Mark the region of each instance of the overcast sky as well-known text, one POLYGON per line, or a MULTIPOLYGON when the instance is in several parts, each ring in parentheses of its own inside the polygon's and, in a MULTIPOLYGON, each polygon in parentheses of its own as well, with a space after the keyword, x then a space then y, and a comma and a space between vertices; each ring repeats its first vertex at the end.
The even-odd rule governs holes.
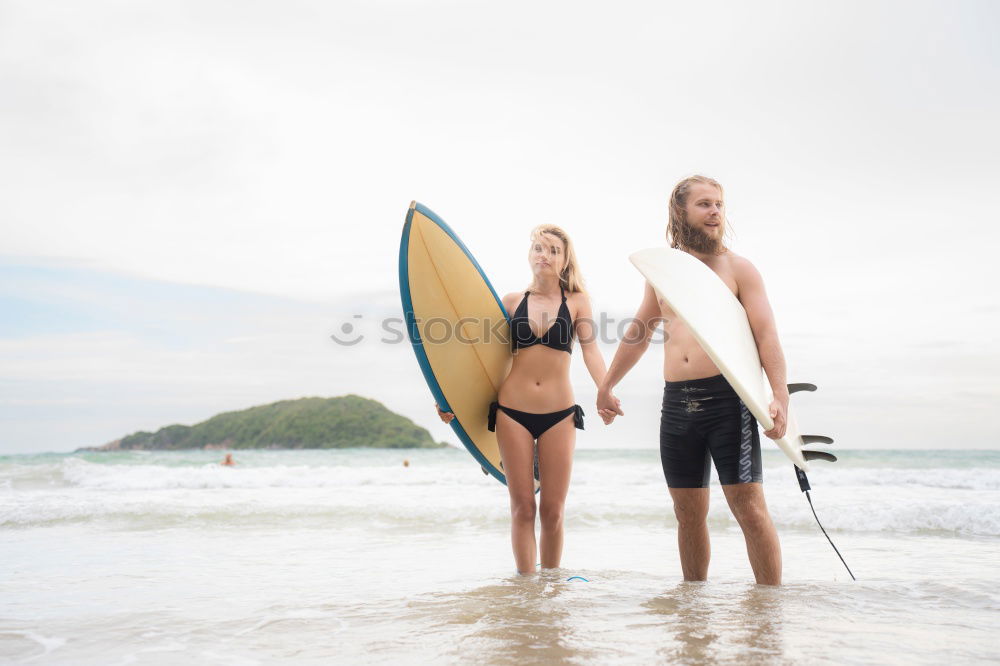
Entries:
MULTIPOLYGON (((0 2, 0 453, 67 450, 278 399, 351 393, 373 397, 431 429, 437 438, 458 441, 436 418, 409 344, 378 343, 380 320, 400 316, 396 266, 402 221, 411 198, 430 206, 460 234, 501 292, 519 290, 531 279, 525 257, 529 229, 542 221, 562 224, 572 235, 596 311, 618 318, 632 314, 642 295, 642 280, 626 259, 629 252, 663 243, 668 191, 683 176, 702 172, 724 182, 735 251, 751 259, 765 277, 794 381, 814 381, 821 391, 796 401, 803 430, 833 435, 843 447, 998 448, 1000 298, 996 295, 1000 166, 1000 52, 994 35, 1000 11, 994 2, 679 3, 279 2, 0 2), (338 347, 328 337, 347 321, 369 333, 357 347, 338 347)), ((661 350, 654 348, 619 388, 627 416, 605 430, 593 410, 594 389, 578 355, 573 370, 578 400, 591 415, 579 447, 656 446, 661 350)))

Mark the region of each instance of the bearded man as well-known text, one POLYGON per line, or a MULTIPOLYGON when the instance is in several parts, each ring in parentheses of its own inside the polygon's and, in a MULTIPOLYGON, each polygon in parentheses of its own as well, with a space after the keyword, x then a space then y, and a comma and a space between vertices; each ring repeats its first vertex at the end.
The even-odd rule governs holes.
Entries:
MULTIPOLYGON (((750 563, 758 584, 777 585, 781 584, 781 552, 778 537, 766 505, 762 485, 762 467, 757 422, 688 329, 647 282, 641 304, 598 392, 597 410, 607 424, 624 413, 611 390, 643 355, 657 326, 663 324, 666 335, 663 375, 665 383, 660 430, 661 462, 678 523, 678 544, 685 581, 706 581, 710 556, 708 522, 710 461, 714 462, 726 500, 744 535, 750 563)), ((689 253, 710 267, 741 302, 747 314, 762 363, 775 397, 769 408, 775 426, 764 434, 775 440, 785 435, 788 398, 785 361, 761 275, 748 260, 733 253, 724 244, 726 221, 722 186, 713 179, 695 175, 676 184, 670 199, 667 238, 670 246, 689 253)))

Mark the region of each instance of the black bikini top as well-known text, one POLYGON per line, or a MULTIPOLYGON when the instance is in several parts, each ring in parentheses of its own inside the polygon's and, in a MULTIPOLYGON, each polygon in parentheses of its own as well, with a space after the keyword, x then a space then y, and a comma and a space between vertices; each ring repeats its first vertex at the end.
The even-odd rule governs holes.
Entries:
POLYGON ((560 286, 562 301, 555 320, 540 338, 533 333, 528 315, 528 296, 530 292, 526 291, 523 298, 510 321, 512 350, 528 347, 539 344, 561 351, 572 352, 573 330, 572 320, 562 286, 560 286))

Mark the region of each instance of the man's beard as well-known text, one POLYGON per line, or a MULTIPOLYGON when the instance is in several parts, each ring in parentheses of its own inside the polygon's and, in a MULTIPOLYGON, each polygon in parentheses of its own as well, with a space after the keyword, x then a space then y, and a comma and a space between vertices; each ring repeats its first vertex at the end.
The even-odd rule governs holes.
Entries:
POLYGON ((680 237, 678 240, 681 248, 704 254, 721 254, 725 249, 721 239, 717 239, 711 236, 701 229, 692 226, 685 220, 680 223, 680 237))

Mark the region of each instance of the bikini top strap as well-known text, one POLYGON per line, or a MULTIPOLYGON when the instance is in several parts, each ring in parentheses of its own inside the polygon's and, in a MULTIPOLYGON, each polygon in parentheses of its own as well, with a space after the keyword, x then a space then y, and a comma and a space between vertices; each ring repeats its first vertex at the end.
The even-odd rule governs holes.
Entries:
POLYGON ((564 303, 566 303, 566 297, 562 286, 560 283, 560 289, 562 301, 564 303))

